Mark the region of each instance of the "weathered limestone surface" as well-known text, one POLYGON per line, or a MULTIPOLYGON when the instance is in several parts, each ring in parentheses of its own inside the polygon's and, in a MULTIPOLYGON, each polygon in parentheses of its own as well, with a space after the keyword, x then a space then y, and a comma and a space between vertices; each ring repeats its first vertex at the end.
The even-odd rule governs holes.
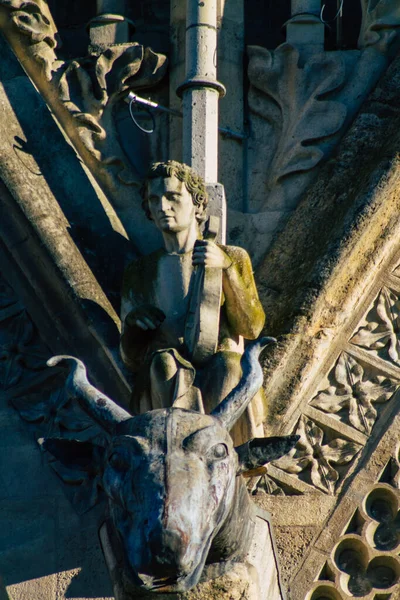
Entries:
POLYGON ((270 353, 266 368, 266 390, 271 402, 268 429, 279 427, 287 410, 294 406, 304 380, 314 372, 325 353, 331 348, 332 340, 341 333, 341 329, 366 288, 371 284, 380 268, 396 248, 399 223, 399 188, 400 172, 398 158, 397 124, 399 119, 397 104, 400 79, 400 58, 393 64, 361 111, 334 158, 330 159, 322 171, 320 179, 310 189, 256 272, 260 295, 267 314, 266 328, 271 335, 280 336, 280 345, 270 353))
MULTIPOLYGON (((265 330, 280 337, 280 345, 265 362, 270 412, 266 431, 286 433, 300 427, 308 472, 303 474, 298 456, 272 466, 268 474, 278 495, 255 495, 256 502, 273 513, 284 575, 289 587, 289 600, 341 599, 346 592, 340 581, 349 576, 335 552, 347 543, 364 558, 362 575, 368 600, 376 594, 366 573, 372 559, 382 554, 373 537, 382 522, 373 518, 368 502, 377 492, 395 513, 398 509, 398 455, 393 452, 399 437, 398 407, 399 361, 396 324, 399 311, 398 252, 400 168, 398 156, 400 65, 398 58, 376 89, 331 161, 320 170, 320 180, 313 185, 257 271, 262 300, 269 319, 265 330), (381 323, 377 329, 384 334, 376 347, 365 341, 381 313, 387 316, 386 330, 381 323), (336 400, 346 385, 346 404, 336 400), (351 382, 341 375, 346 367, 351 374, 351 382), (388 437, 383 436, 393 420, 388 437)), ((114 314, 118 274, 107 262, 110 246, 128 254, 122 225, 99 189, 89 181, 76 156, 56 128, 47 109, 5 44, 0 40, 0 105, 2 201, 0 233, 8 248, 0 247, 1 264, 38 325, 50 351, 83 353, 97 382, 117 388, 122 398, 127 388, 106 348, 113 348, 118 321, 114 314)), ((95 520, 77 517, 63 496, 61 488, 39 456, 35 443, 5 401, 7 394, 1 394, 2 431, 18 431, 12 439, 6 433, 2 439, 6 463, 0 479, 5 517, 0 532, 12 532, 2 536, 1 556, 9 574, 0 590, 0 600, 49 599, 66 596, 103 597, 111 595, 97 543, 95 520), (54 542, 42 555, 44 530, 54 542), (37 478, 37 487, 32 487, 32 472, 37 478), (30 509, 28 522, 20 519, 30 509), (27 571, 21 556, 32 566, 27 571), (22 474, 16 485, 15 471, 22 474), (35 542, 26 544, 28 533, 35 542)), ((391 8, 394 26, 398 26, 398 6, 395 1, 363 2, 365 22, 361 33, 370 46, 391 29, 385 25, 378 33, 370 26, 380 9, 391 8)), ((221 164, 236 170, 227 196, 239 204, 241 151, 226 150, 221 164)), ((271 204, 269 218, 247 217, 268 236, 279 224, 279 207, 271 204)), ((175 1, 174 50, 183 49, 184 23, 178 19, 183 3, 175 1)), ((232 46, 221 44, 227 73, 241 52, 241 38, 232 46)), ((232 242, 244 233, 242 213, 231 221, 232 242)), ((171 78, 171 92, 181 80, 179 59, 171 78)), ((350 70, 355 53, 348 52, 343 69, 350 70)), ((122 215, 129 213, 131 196, 125 194, 122 215)), ((214 591, 203 589, 205 599, 223 598, 214 591)), ((372 76, 368 59, 359 72, 372 76)), ((239 127, 242 118, 238 110, 231 122, 239 127)), ((132 193, 138 209, 140 201, 136 188, 132 193)), ((257 141, 262 148, 263 136, 256 130, 257 141)), ((250 593, 238 582, 238 593, 250 593)), ((225 149, 239 143, 227 139, 225 149)), ((351 78, 346 85, 358 93, 351 78)), ((395 560, 394 549, 383 550, 395 560)), ((396 569, 395 562, 384 563, 385 567, 396 569)), ((54 59, 51 45, 44 50, 54 59)), ((149 229, 140 230, 144 242, 149 229)), ((306 2, 294 2, 299 11, 306 2)), ((394 600, 399 589, 389 590, 394 600)), ((221 578, 221 591, 229 580, 221 578)), ((241 102, 241 89, 235 99, 241 102)))
POLYGON ((324 24, 319 20, 322 3, 310 1, 300 3, 292 2, 292 17, 286 24, 286 42, 274 50, 259 46, 248 46, 247 51, 249 58, 248 74, 250 85, 248 96, 249 113, 248 168, 248 189, 246 206, 242 215, 232 210, 230 231, 236 238, 236 242, 246 246, 257 265, 269 246, 277 230, 282 227, 308 187, 319 174, 320 165, 331 156, 339 141, 348 129, 361 106, 399 49, 400 9, 397 0, 362 0, 361 26, 357 47, 325 51, 324 46, 324 24))
MULTIPOLYGON (((2 0, 0 4, 0 29, 45 100, 49 105, 92 174, 107 195, 132 242, 143 252, 155 249, 160 241, 149 233, 148 224, 141 214, 140 205, 140 171, 128 157, 121 143, 121 127, 117 128, 114 119, 115 113, 130 90, 140 90, 159 82, 165 73, 167 64, 165 56, 157 54, 137 43, 109 45, 105 51, 93 52, 84 58, 66 62, 58 59, 56 51, 57 45, 57 30, 46 2, 39 0, 28 7, 19 2, 13 3, 2 0)), ((140 139, 133 137, 136 153, 140 151, 140 139)), ((125 146, 129 141, 129 137, 125 141, 125 146)))
POLYGON ((102 194, 90 181, 75 153, 62 135, 43 101, 21 68, 4 39, 0 38, 2 60, 0 66, 0 127, 2 131, 0 144, 2 189, 1 209, 4 213, 1 222, 1 233, 11 265, 8 269, 9 276, 30 304, 30 309, 47 333, 49 343, 55 352, 63 349, 84 354, 93 365, 94 373, 104 379, 105 385, 118 390, 117 394, 123 399, 127 392, 127 387, 116 373, 117 364, 107 348, 117 348, 119 320, 112 303, 116 306, 123 265, 123 248, 130 252, 114 213, 102 194), (111 246, 122 263, 118 272, 109 251, 111 246), (102 367, 96 367, 94 357, 104 363, 102 367), (98 340, 103 340, 103 349, 98 345, 98 340), (107 275, 115 272, 114 281, 107 275))
MULTIPOLYGON (((105 566, 98 543, 97 530, 101 521, 101 509, 79 516, 60 487, 60 482, 43 458, 36 440, 40 432, 60 431, 62 418, 57 421, 51 412, 52 400, 44 361, 51 353, 50 346, 43 341, 20 299, 1 276, 0 283, 0 341, 2 356, 8 356, 0 364, 0 507, 0 599, 5 600, 53 600, 67 597, 110 598, 112 594, 105 566), (13 397, 19 399, 24 413, 33 424, 28 427, 11 404, 13 397), (28 397, 32 389, 37 402, 30 405, 28 397)), ((1 254, 1 272, 7 266, 1 254)))
POLYGON ((297 571, 301 562, 336 503, 336 499, 331 496, 324 496, 315 494, 287 496, 277 495, 257 494, 254 498, 257 505, 270 513, 277 547, 280 569, 283 584, 285 591, 290 580, 297 571))
POLYGON ((347 598, 346 593, 372 599, 376 593, 375 585, 396 598, 398 565, 390 546, 387 560, 382 558, 382 547, 374 536, 383 518, 368 508, 371 498, 382 498, 396 512, 398 490, 396 442, 399 436, 398 421, 393 419, 398 410, 399 365, 397 334, 393 325, 398 309, 400 174, 398 146, 400 63, 397 58, 364 107, 333 158, 322 169, 320 180, 312 186, 259 268, 257 274, 261 297, 269 317, 268 332, 280 337, 280 345, 271 351, 266 362, 266 393, 271 402, 266 431, 297 432, 302 436, 299 446, 303 453, 293 454, 289 460, 278 461, 268 469, 275 495, 267 499, 268 509, 279 519, 272 507, 281 505, 281 500, 298 508, 289 514, 285 510, 276 530, 282 563, 290 566, 287 575, 290 599, 347 598), (358 588, 350 573, 350 589, 343 583, 350 572, 340 557, 345 548, 354 553, 363 588, 358 588), (385 582, 380 581, 374 570, 381 562, 389 574, 385 582), (312 505, 322 519, 311 522, 306 519, 312 505), (387 429, 392 432, 392 443, 384 442, 387 429), (280 526, 287 536, 283 543, 279 533, 280 526), (324 539, 325 546, 320 551, 318 539, 324 539), (331 495, 330 501, 321 496, 321 492, 331 495), (291 495, 289 500, 281 496, 285 493, 291 495))

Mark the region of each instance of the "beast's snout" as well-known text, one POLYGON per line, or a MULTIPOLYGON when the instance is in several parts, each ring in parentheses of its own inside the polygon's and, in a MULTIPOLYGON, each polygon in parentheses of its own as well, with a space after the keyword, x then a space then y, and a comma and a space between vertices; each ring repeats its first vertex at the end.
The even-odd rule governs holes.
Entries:
POLYGON ((149 543, 152 566, 152 570, 157 577, 185 576, 191 569, 193 561, 186 556, 188 550, 187 537, 183 532, 176 530, 159 528, 150 532, 149 543))

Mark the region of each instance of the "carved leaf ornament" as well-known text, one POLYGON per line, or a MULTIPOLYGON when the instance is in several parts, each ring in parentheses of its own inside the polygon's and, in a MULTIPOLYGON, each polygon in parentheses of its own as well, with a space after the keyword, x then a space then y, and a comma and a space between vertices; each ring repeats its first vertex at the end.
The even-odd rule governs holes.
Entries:
POLYGON ((345 105, 337 101, 327 99, 330 94, 342 86, 345 80, 345 67, 343 59, 340 55, 329 55, 321 54, 314 56, 301 68, 299 64, 299 51, 291 44, 282 44, 274 52, 258 46, 248 46, 249 63, 248 74, 252 86, 249 93, 249 105, 252 111, 263 118, 271 124, 276 145, 272 162, 269 168, 271 175, 269 186, 270 190, 281 180, 294 173, 311 170, 324 157, 324 152, 319 146, 321 140, 325 140, 336 133, 343 125, 347 112, 345 105))
MULTIPOLYGON (((120 165, 122 174, 124 167, 124 161, 119 144, 115 138, 113 126, 110 126, 109 117, 104 119, 105 111, 111 111, 115 103, 130 90, 137 91, 154 85, 162 79, 166 71, 167 65, 166 57, 155 53, 149 48, 145 48, 139 44, 122 44, 107 49, 103 52, 66 63, 64 67, 60 68, 57 75, 60 100, 68 110, 76 122, 80 136, 87 150, 104 165, 120 165)), ((118 178, 125 183, 130 183, 129 174, 118 178)))
POLYGON ((139 44, 122 44, 117 47, 107 49, 98 55, 94 54, 87 57, 66 63, 66 67, 59 79, 59 87, 61 99, 75 116, 86 112, 97 117, 108 102, 117 100, 121 95, 125 95, 127 91, 132 89, 137 90, 154 85, 163 77, 165 70, 163 57, 155 53, 149 48, 145 48, 139 44))
POLYGON ((396 29, 400 28, 400 3, 396 0, 381 0, 377 2, 373 0, 362 0, 363 18, 359 38, 359 47, 363 48, 371 46, 375 46, 380 52, 386 52, 389 46, 395 41, 397 34, 396 29))
MULTIPOLYGON (((50 465, 64 483, 70 486, 69 495, 72 503, 74 507, 79 514, 84 514, 97 505, 103 496, 102 487, 102 471, 100 467, 95 465, 101 465, 103 449, 102 446, 94 444, 91 447, 93 453, 90 458, 94 459, 87 462, 84 459, 79 466, 74 468, 71 464, 66 466, 56 459, 49 453, 47 454, 50 465), (94 455, 100 454, 97 458, 94 455)), ((74 460, 73 454, 70 462, 74 460)), ((86 442, 82 442, 83 448, 86 442)))
POLYGON ((49 394, 40 393, 36 393, 12 399, 12 403, 19 413, 22 418, 26 421, 39 424, 41 434, 45 436, 61 436, 68 437, 68 432, 72 432, 71 435, 75 436, 77 432, 81 432, 93 427, 93 422, 76 405, 65 392, 65 389, 60 387, 49 394))
POLYGON ((93 54, 87 57, 66 63, 57 74, 60 99, 76 121, 81 137, 89 151, 105 164, 120 163, 121 158, 109 156, 103 159, 99 144, 107 139, 107 133, 101 121, 105 107, 110 108, 123 96, 130 90, 138 90, 155 85, 165 74, 167 65, 166 58, 139 44, 121 44, 116 47, 110 48, 99 54, 93 54))
POLYGON ((6 390, 17 384, 21 379, 26 369, 32 371, 43 368, 48 357, 44 350, 43 346, 35 341, 33 325, 23 308, 19 303, 8 286, 0 284, 0 322, 1 326, 0 337, 0 388, 6 390))
MULTIPOLYGON (((324 158, 328 158, 338 141, 357 113, 361 105, 400 46, 400 2, 396 0, 361 0, 362 17, 357 51, 344 49, 329 51, 318 50, 319 39, 317 31, 321 34, 321 26, 314 15, 314 40, 311 27, 307 32, 309 14, 305 14, 292 24, 297 33, 290 39, 298 39, 292 44, 286 43, 271 51, 257 46, 248 46, 249 65, 248 76, 251 84, 248 95, 249 107, 252 114, 250 120, 254 125, 251 137, 254 141, 253 170, 256 182, 251 194, 252 212, 271 213, 291 210, 296 207, 301 196, 315 175, 315 168, 324 158), (303 24, 305 28, 304 39, 301 38, 303 24), (264 154, 258 151, 264 145, 264 154)), ((304 13, 308 12, 309 3, 304 3, 304 13)), ((271 214, 272 218, 280 218, 275 214, 271 214)))
POLYGON ((365 375, 363 367, 350 355, 343 353, 340 357, 334 370, 333 385, 322 391, 312 400, 311 405, 322 410, 327 413, 336 414, 344 410, 347 412, 350 424, 358 430, 369 435, 371 432, 377 417, 377 412, 372 403, 385 403, 392 397, 398 386, 386 377, 378 375, 368 380, 365 375))
POLYGON ((361 446, 356 443, 337 438, 327 444, 323 444, 324 434, 322 429, 311 420, 303 415, 300 419, 296 434, 301 436, 295 448, 286 456, 273 463, 277 468, 294 475, 309 469, 312 484, 317 488, 325 493, 334 494, 339 478, 339 472, 331 465, 344 465, 349 463, 360 450, 361 446))
POLYGON ((57 44, 54 38, 54 33, 51 29, 51 24, 48 18, 44 15, 39 6, 35 2, 20 0, 0 0, 0 5, 13 10, 11 18, 15 25, 22 34, 27 36, 31 44, 45 42, 51 48, 55 48, 57 44))
MULTIPOLYGON (((97 438, 102 432, 80 407, 76 401, 66 390, 64 384, 66 375, 60 368, 49 375, 46 363, 51 353, 39 336, 37 331, 28 314, 10 286, 2 279, 0 273, 0 388, 23 419, 35 425, 35 435, 58 436, 65 438, 76 437, 78 431, 80 439, 85 440, 97 438)), ((83 483, 82 490, 76 492, 78 500, 84 502, 93 498, 97 493, 95 475, 86 472, 79 474, 83 483)), ((56 471, 58 465, 52 465, 56 471)))
POLYGON ((369 350, 379 350, 385 348, 389 357, 395 364, 400 365, 400 345, 399 341, 400 323, 400 300, 396 294, 387 288, 383 288, 380 293, 374 306, 367 316, 368 324, 360 328, 351 340, 351 343, 360 346, 369 350))
MULTIPOLYGON (((54 50, 57 45, 56 37, 57 31, 45 1, 0 0, 0 6, 9 9, 9 18, 27 45, 31 48, 30 55, 34 62, 41 65, 45 78, 50 86, 51 105, 54 101, 57 110, 57 100, 61 101, 72 117, 77 125, 79 138, 87 152, 104 166, 113 165, 120 167, 116 174, 120 182, 127 185, 137 184, 137 178, 128 162, 119 142, 113 121, 113 111, 115 103, 130 90, 136 91, 156 85, 165 75, 167 68, 167 58, 137 43, 117 44, 83 58, 65 62, 58 60, 54 50)), ((65 116, 61 113, 61 125, 65 116)))
POLYGON ((96 66, 96 76, 102 88, 107 90, 107 94, 109 98, 113 98, 118 94, 122 94, 132 89, 139 90, 153 86, 161 80, 166 71, 167 62, 165 56, 155 53, 148 46, 147 48, 137 43, 133 43, 105 50, 98 58, 96 66))

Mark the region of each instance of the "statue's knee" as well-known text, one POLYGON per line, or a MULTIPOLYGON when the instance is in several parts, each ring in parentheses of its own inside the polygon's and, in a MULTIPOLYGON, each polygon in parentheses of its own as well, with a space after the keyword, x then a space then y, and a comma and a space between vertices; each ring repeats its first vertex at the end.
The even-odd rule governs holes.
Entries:
POLYGON ((216 353, 213 358, 213 365, 218 369, 222 369, 228 371, 241 372, 240 362, 241 360, 241 355, 237 353, 233 352, 229 352, 225 351, 216 353))
POLYGON ((226 354, 226 358, 225 358, 227 366, 230 370, 240 370, 241 372, 241 356, 239 353, 231 352, 227 352, 226 354))
POLYGON ((151 366, 151 376, 156 378, 159 381, 167 381, 171 379, 175 376, 177 371, 177 367, 176 362, 174 358, 170 353, 166 352, 159 352, 154 355, 151 366))
POLYGON ((234 386, 239 380, 242 372, 240 364, 241 355, 237 353, 224 351, 226 352, 219 352, 214 355, 207 368, 207 378, 211 383, 214 382, 220 381, 224 382, 224 386, 229 380, 234 386))

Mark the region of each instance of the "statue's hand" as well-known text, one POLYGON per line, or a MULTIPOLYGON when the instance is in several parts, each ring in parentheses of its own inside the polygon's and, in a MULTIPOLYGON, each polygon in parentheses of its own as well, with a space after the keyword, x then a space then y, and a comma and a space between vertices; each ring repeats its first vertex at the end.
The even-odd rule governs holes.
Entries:
POLYGON ((225 252, 213 242, 205 240, 197 240, 193 250, 193 259, 192 261, 193 265, 204 265, 208 267, 227 269, 231 266, 232 262, 225 252))
POLYGON ((128 326, 132 327, 136 326, 145 331, 158 329, 164 320, 165 320, 166 316, 160 309, 151 305, 143 305, 138 308, 134 309, 128 313, 125 322, 128 326))

